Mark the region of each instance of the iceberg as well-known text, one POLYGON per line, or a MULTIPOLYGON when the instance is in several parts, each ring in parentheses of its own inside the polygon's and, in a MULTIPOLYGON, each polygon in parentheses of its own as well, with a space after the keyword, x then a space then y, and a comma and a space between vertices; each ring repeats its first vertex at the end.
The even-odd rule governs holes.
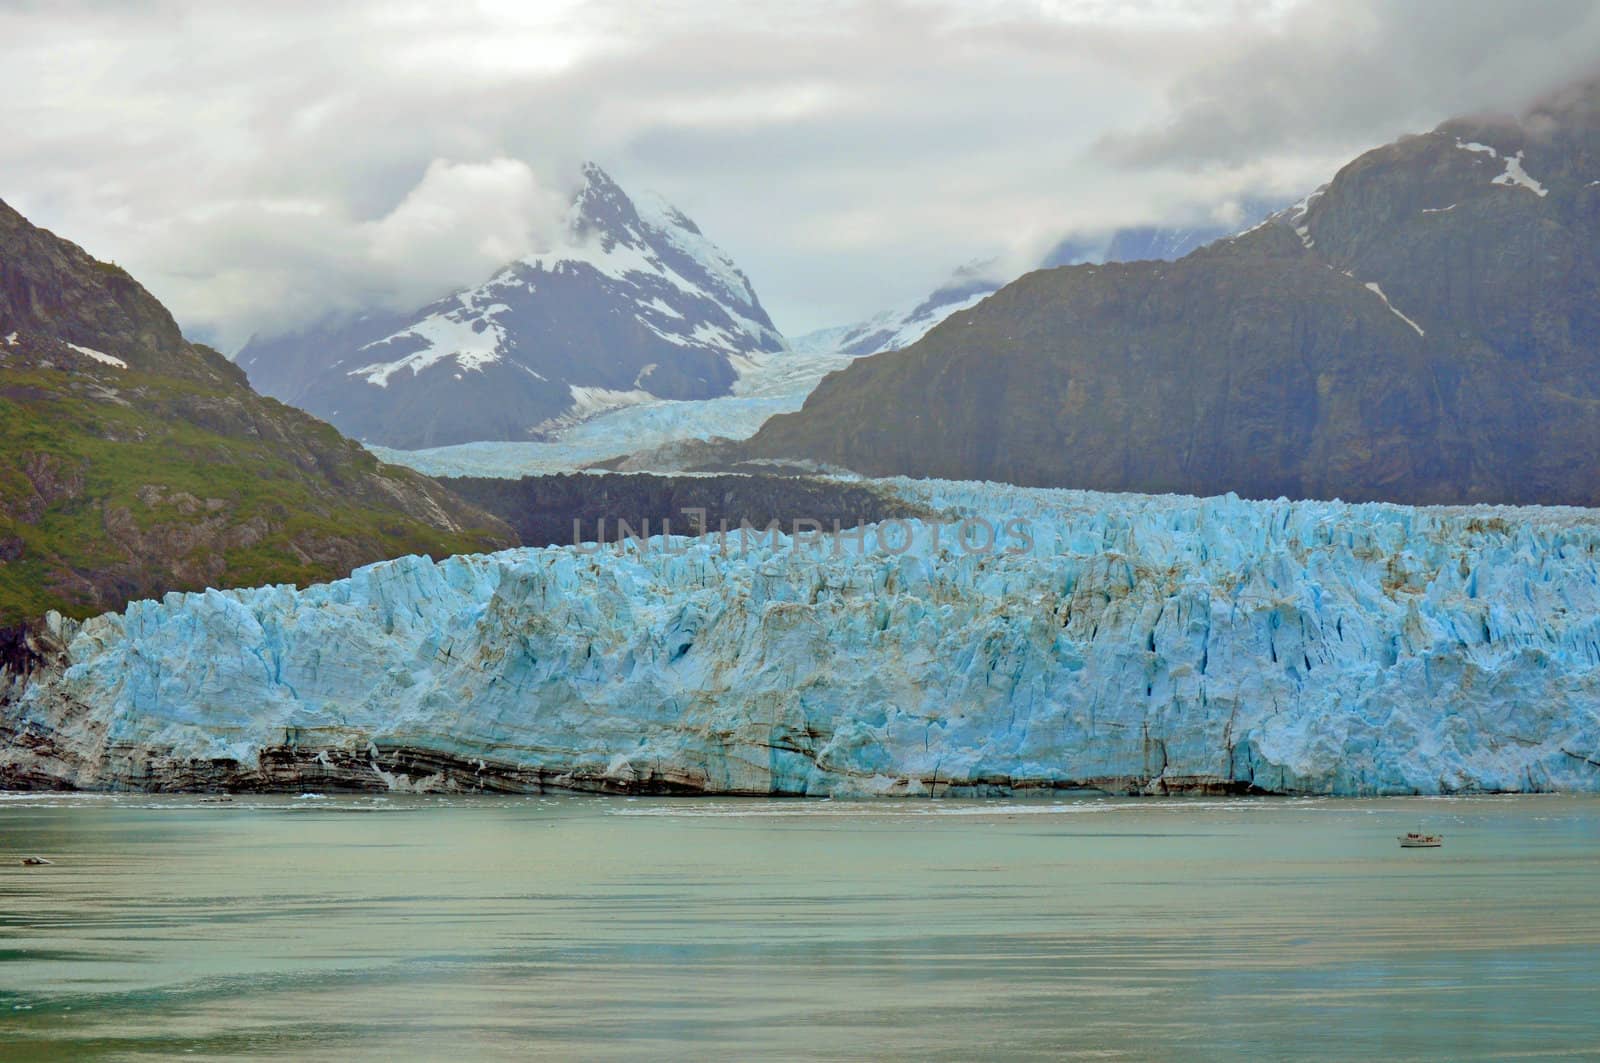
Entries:
POLYGON ((330 584, 170 595, 79 623, 52 617, 45 663, 0 685, 0 785, 98 788, 370 789, 832 795, 973 796, 1094 788, 1117 793, 1248 792, 1358 795, 1600 790, 1600 512, 1567 508, 1433 507, 1104 494, 900 479, 882 482, 944 518, 881 524, 860 535, 717 535, 378 563, 330 584))

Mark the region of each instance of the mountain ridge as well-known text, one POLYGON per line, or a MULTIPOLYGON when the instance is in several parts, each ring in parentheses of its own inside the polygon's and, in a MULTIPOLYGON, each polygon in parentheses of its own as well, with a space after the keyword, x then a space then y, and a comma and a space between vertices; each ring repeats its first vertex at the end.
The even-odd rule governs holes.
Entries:
MULTIPOLYGON (((994 276, 995 262, 978 261, 959 268, 927 296, 852 324, 814 330, 790 341, 796 351, 811 353, 837 352, 855 357, 901 349, 920 339, 951 314, 973 307, 1008 283, 994 276)), ((1239 206, 1242 222, 1232 225, 1221 224, 1123 227, 1098 238, 1071 236, 1063 238, 1043 257, 1037 268, 1146 260, 1173 261, 1209 243, 1235 234, 1279 209, 1270 200, 1247 196, 1239 206)))
POLYGON ((365 563, 419 551, 443 554, 492 548, 515 541, 505 525, 412 471, 384 465, 322 421, 251 391, 242 371, 213 349, 186 341, 170 313, 124 270, 37 226, 0 201, 0 449, 10 460, 0 474, 0 627, 35 620, 49 610, 83 617, 166 591, 331 579, 365 563))
POLYGON ((1324 189, 1248 231, 1170 263, 1064 267, 1027 274, 974 308, 955 314, 909 348, 856 361, 823 381, 798 413, 775 416, 743 448, 747 457, 819 460, 870 475, 906 474, 1097 489, 1409 502, 1600 503, 1600 372, 1600 125, 1594 84, 1519 119, 1458 119, 1365 153, 1341 169, 1324 189))

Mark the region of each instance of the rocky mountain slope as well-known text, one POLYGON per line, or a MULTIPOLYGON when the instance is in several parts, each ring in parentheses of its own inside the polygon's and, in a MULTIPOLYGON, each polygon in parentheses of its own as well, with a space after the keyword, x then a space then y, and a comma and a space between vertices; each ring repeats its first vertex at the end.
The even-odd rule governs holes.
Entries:
POLYGON ((526 549, 433 562, 416 557, 378 564, 329 585, 173 596, 81 623, 54 623, 34 682, 0 699, 0 787, 73 787, 668 792, 787 794, 979 795, 1081 787, 1136 793, 1255 791, 1348 794, 1600 790, 1600 524, 1589 510, 1440 509, 1093 494, 898 480, 905 501, 951 514, 948 522, 880 526, 861 546, 708 538, 636 549, 526 549), (1001 538, 989 552, 981 529, 963 541, 957 519, 988 522, 1001 538))
POLYGON ((1080 266, 1030 273, 900 352, 863 359, 824 380, 799 413, 772 418, 747 446, 752 456, 808 458, 878 475, 901 473, 1107 489, 1436 502, 1600 502, 1600 103, 1600 89, 1591 84, 1549 101, 1521 118, 1461 120, 1369 152, 1345 167, 1324 189, 1255 229, 1169 263, 1080 266))
MULTIPOLYGON (((805 353, 837 353, 855 357, 905 348, 923 337, 945 318, 974 306, 1004 285, 994 277, 995 263, 978 262, 960 268, 928 296, 905 306, 889 309, 857 324, 815 330, 790 341, 794 351, 805 353)), ((1252 197, 1242 203, 1243 216, 1250 220, 1243 225, 1147 226, 1123 228, 1098 237, 1065 237, 1040 261, 1040 269, 1072 264, 1160 260, 1173 261, 1211 242, 1231 236, 1273 212, 1267 201, 1252 197)))
POLYGON ((322 422, 251 391, 242 372, 215 351, 186 341, 165 308, 122 270, 43 230, 0 202, 0 627, 39 617, 52 608, 77 617, 120 607, 131 599, 205 587, 327 580, 371 561, 418 552, 442 554, 493 548, 514 541, 505 525, 409 470, 386 466, 322 422))
POLYGON ((1099 237, 1076 235, 1061 240, 1040 262, 1040 268, 1054 268, 1059 266, 1152 260, 1175 261, 1204 246, 1237 234, 1282 209, 1288 201, 1246 195, 1234 204, 1236 223, 1209 221, 1186 225, 1152 225, 1123 227, 1099 237))
POLYGON ((559 246, 510 264, 481 286, 452 295, 408 315, 377 314, 277 339, 251 342, 237 358, 259 388, 323 417, 355 437, 381 445, 411 449, 485 440, 532 440, 602 410, 661 399, 701 399, 730 393, 742 361, 758 353, 782 351, 784 344, 746 277, 684 214, 655 197, 630 198, 600 167, 589 164, 559 246))

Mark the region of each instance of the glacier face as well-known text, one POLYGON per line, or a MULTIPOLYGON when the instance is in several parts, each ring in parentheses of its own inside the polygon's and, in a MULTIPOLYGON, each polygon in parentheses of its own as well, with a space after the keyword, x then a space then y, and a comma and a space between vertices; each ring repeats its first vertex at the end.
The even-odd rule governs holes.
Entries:
POLYGON ((331 786, 835 794, 976 794, 1083 785, 1126 793, 1226 790, 1352 794, 1600 788, 1600 513, 1574 509, 1447 508, 1115 495, 942 482, 888 481, 889 486, 950 515, 950 524, 879 525, 865 540, 715 536, 601 549, 527 549, 434 562, 415 557, 374 565, 327 586, 173 595, 82 623, 57 622, 61 660, 13 687, 0 710, 0 782, 32 786, 331 786), (985 524, 1007 537, 985 554, 985 524), (976 529, 963 546, 958 520, 976 529))

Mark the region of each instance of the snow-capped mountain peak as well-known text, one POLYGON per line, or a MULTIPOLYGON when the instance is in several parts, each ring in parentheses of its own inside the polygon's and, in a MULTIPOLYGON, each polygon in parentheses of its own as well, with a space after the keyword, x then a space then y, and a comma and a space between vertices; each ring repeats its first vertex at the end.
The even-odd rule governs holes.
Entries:
POLYGON ((736 360, 787 349, 747 278, 686 214, 657 196, 630 197, 600 166, 589 163, 555 245, 510 263, 485 282, 398 318, 377 316, 368 328, 309 334, 242 352, 240 359, 263 389, 316 412, 361 438, 405 448, 478 440, 528 439, 608 407, 606 396, 617 396, 616 405, 654 399, 695 399, 727 394, 738 377, 736 360), (306 344, 320 344, 327 352, 309 379, 286 383, 275 378, 270 366, 304 362, 306 344), (272 351, 286 342, 301 350, 272 351))
POLYGON ((837 353, 859 356, 900 349, 915 342, 948 317, 976 305, 999 288, 1003 282, 992 277, 993 263, 975 262, 961 267, 929 295, 885 311, 857 324, 823 329, 806 334, 793 341, 794 350, 804 353, 837 353))

